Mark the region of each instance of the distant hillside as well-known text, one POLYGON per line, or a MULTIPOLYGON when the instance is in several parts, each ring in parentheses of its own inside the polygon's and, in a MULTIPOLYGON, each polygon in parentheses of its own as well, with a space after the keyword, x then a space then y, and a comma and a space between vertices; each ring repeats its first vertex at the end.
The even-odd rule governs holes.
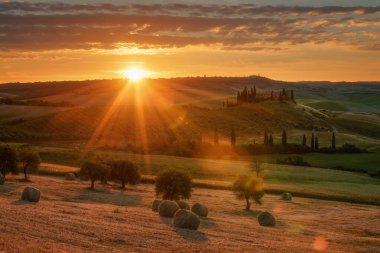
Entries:
MULTIPOLYGON (((352 108, 366 112, 375 112, 380 109, 377 98, 380 93, 380 83, 346 83, 306 82, 294 83, 278 81, 256 76, 250 77, 211 77, 160 79, 149 79, 138 85, 129 85, 126 80, 101 80, 70 82, 58 82, 19 84, 0 84, 0 97, 23 101, 30 100, 46 101, 48 105, 58 105, 63 102, 70 103, 70 107, 42 106, 12 105, 0 105, 0 141, 39 141, 43 140, 76 141, 85 144, 91 138, 90 145, 116 147, 146 144, 156 146, 163 146, 179 141, 196 140, 201 133, 206 141, 212 141, 214 128, 218 128, 222 141, 228 142, 231 129, 235 128, 239 143, 250 143, 261 140, 263 131, 266 130, 279 135, 282 129, 299 130, 299 135, 306 131, 328 131, 335 130, 378 138, 377 132, 380 126, 376 121, 371 126, 347 123, 347 114, 338 114, 332 111, 357 111, 352 108), (235 102, 237 92, 247 86, 257 88, 258 92, 279 91, 285 88, 294 90, 297 105, 290 102, 269 101, 223 108, 221 103, 227 100, 235 102)), ((349 116, 351 121, 362 120, 349 116)))

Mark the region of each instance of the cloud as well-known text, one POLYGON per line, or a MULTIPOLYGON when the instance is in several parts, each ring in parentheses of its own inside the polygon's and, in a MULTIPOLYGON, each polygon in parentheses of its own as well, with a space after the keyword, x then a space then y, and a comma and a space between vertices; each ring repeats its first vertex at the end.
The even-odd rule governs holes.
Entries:
POLYGON ((236 6, 218 5, 156 4, 149 5, 135 4, 120 5, 106 4, 80 4, 13 2, 2 2, 0 6, 0 50, 19 50, 32 51, 66 49, 113 49, 125 45, 131 45, 143 48, 157 47, 164 48, 185 47, 191 45, 221 45, 221 49, 250 51, 267 50, 281 50, 285 48, 280 44, 293 45, 307 43, 319 43, 333 42, 345 45, 355 45, 356 49, 367 50, 378 50, 379 36, 373 36, 380 28, 378 20, 380 12, 380 7, 341 7, 337 6, 319 7, 277 6, 257 6, 250 4, 236 6), (360 33, 360 38, 356 36, 355 32, 360 33))

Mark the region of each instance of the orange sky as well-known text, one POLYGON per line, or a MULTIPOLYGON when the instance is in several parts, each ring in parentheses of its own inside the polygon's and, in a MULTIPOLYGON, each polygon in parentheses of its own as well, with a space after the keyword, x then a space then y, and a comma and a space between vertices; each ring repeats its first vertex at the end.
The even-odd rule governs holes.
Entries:
POLYGON ((107 5, 97 4, 77 5, 73 4, 59 5, 52 3, 39 4, 27 3, 19 3, 16 7, 5 2, 0 2, 0 64, 0 82, 15 82, 61 80, 75 80, 109 78, 120 78, 124 69, 139 67, 150 71, 152 77, 201 76, 243 76, 260 74, 274 79, 289 80, 371 81, 380 80, 380 7, 312 7, 284 6, 226 5, 178 4, 107 5))

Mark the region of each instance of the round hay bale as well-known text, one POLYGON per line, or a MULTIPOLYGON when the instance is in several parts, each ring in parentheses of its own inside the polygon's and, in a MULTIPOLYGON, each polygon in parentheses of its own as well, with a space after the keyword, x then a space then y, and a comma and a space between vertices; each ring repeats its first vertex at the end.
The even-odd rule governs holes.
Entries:
POLYGON ((152 204, 152 211, 157 212, 158 210, 158 208, 162 200, 156 199, 155 199, 152 204))
POLYGON ((5 181, 5 179, 3 175, 2 174, 1 172, 0 174, 0 185, 3 185, 5 181))
POLYGON ((196 203, 192 206, 191 211, 193 212, 199 216, 203 217, 207 217, 208 213, 208 208, 206 206, 199 203, 196 203))
POLYGON ((276 223, 276 221, 274 217, 271 213, 267 212, 261 212, 258 217, 258 221, 261 226, 274 227, 276 223))
POLYGON ((190 207, 188 203, 184 201, 177 201, 177 203, 181 210, 182 209, 190 210, 190 207))
POLYGON ((71 181, 75 180, 76 178, 75 174, 73 173, 66 173, 65 175, 65 179, 71 181))
POLYGON ((173 221, 173 225, 178 228, 186 229, 197 230, 200 224, 200 219, 197 215, 192 212, 188 210, 182 209, 180 209, 175 213, 173 221))
POLYGON ((281 199, 284 200, 291 201, 292 199, 292 194, 288 192, 284 192, 283 194, 282 192, 281 199))
POLYGON ((38 202, 40 199, 41 193, 38 189, 31 187, 25 187, 21 197, 21 200, 32 202, 38 202))
POLYGON ((175 213, 179 208, 178 204, 176 202, 167 200, 162 200, 158 208, 159 215, 162 217, 167 217, 171 218, 173 217, 175 213))

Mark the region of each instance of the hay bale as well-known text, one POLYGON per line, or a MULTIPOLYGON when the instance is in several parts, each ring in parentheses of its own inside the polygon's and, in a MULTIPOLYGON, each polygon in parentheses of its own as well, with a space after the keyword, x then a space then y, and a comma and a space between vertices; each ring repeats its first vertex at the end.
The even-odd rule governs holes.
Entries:
POLYGON ((177 201, 177 203, 181 210, 182 209, 190 210, 190 207, 188 203, 184 201, 177 201))
POLYGON ((200 224, 200 219, 197 215, 192 212, 188 210, 182 209, 180 209, 175 213, 173 221, 173 225, 178 228, 186 229, 197 230, 200 224))
POLYGON ((169 218, 173 217, 175 213, 179 208, 178 204, 176 202, 167 200, 162 200, 158 208, 159 215, 162 217, 169 217, 169 218))
POLYGON ((21 200, 32 202, 38 202, 40 199, 41 193, 38 189, 31 187, 25 187, 21 197, 21 200))
POLYGON ((191 211, 193 212, 199 216, 203 217, 207 217, 208 213, 208 208, 206 206, 199 203, 196 203, 192 206, 191 211))
POLYGON ((3 175, 2 174, 1 172, 0 174, 0 185, 3 185, 5 181, 5 179, 3 175))
POLYGON ((292 194, 288 192, 284 192, 283 194, 282 192, 281 199, 284 200, 291 201, 292 199, 292 194))
POLYGON ((258 221, 261 226, 274 227, 276 223, 276 221, 274 217, 271 213, 267 212, 261 212, 258 217, 258 221))
POLYGON ((152 204, 152 211, 157 212, 158 210, 158 208, 162 200, 156 199, 155 199, 152 204))
POLYGON ((76 178, 75 174, 73 173, 66 173, 65 175, 65 179, 71 181, 75 180, 76 178))

